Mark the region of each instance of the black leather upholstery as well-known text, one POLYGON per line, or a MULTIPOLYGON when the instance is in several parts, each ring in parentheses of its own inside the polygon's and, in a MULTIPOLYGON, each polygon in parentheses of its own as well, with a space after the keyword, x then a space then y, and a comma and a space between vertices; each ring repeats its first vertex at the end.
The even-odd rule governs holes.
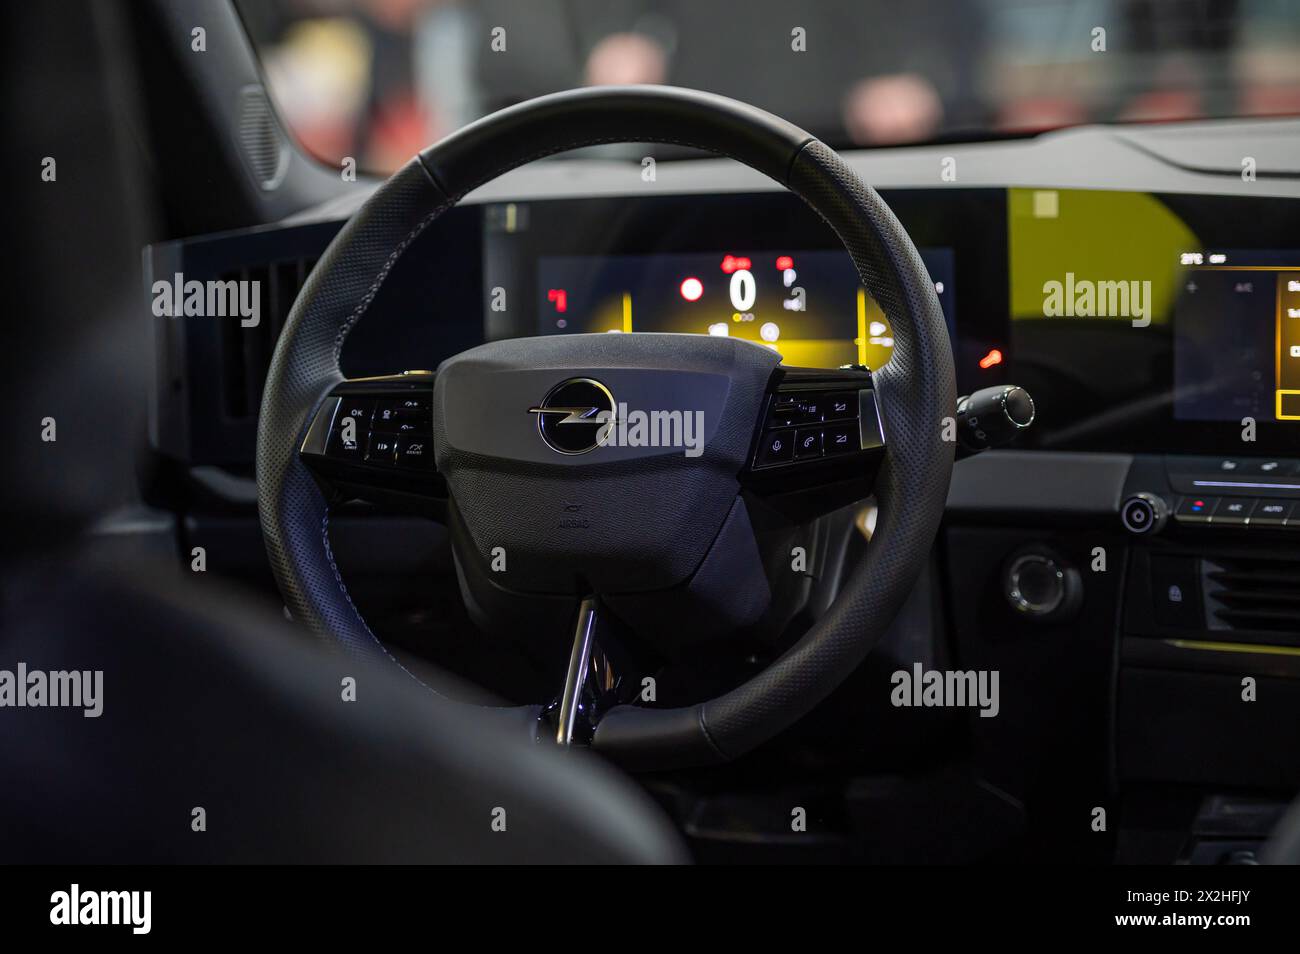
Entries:
POLYGON ((936 294, 912 242, 878 194, 859 180, 830 149, 797 128, 749 106, 705 93, 652 87, 587 89, 549 96, 484 118, 428 149, 383 186, 332 243, 294 306, 268 373, 258 440, 259 509, 273 568, 291 610, 318 634, 338 636, 352 652, 369 655, 383 651, 350 601, 328 550, 326 503, 295 453, 308 419, 325 392, 339 379, 338 350, 400 254, 429 222, 465 193, 515 166, 556 152, 604 142, 651 141, 681 143, 731 156, 764 172, 805 199, 840 235, 866 286, 891 321, 896 346, 890 364, 878 373, 888 451, 879 481, 881 516, 869 554, 828 614, 771 669, 714 702, 684 710, 616 709, 599 725, 594 745, 633 763, 679 764, 736 757, 775 733, 820 700, 860 662, 884 631, 925 563, 945 502, 954 446, 941 440, 941 419, 954 411, 956 397, 950 345, 936 294))
POLYGON ((0 742, 0 862, 49 864, 212 863, 676 863, 688 860, 679 835, 648 795, 624 775, 582 751, 563 751, 523 740, 528 713, 515 711, 520 726, 486 724, 479 709, 448 706, 387 663, 346 658, 299 639, 284 622, 249 609, 240 594, 181 577, 173 568, 136 566, 129 574, 94 565, 81 554, 64 554, 56 570, 9 575, 5 582, 5 615, 0 630, 0 670, 102 671, 101 715, 85 719, 81 709, 6 708, 0 742), (206 830, 191 830, 193 808, 203 808, 206 830), (355 701, 343 699, 343 678, 354 679, 355 701), (492 827, 497 809, 504 810, 505 831, 492 827))
MULTIPOLYGON (((141 317, 139 263, 148 204, 137 186, 158 172, 131 95, 133 6, 105 4, 83 17, 49 4, 8 9, 7 31, 14 39, 0 96, 6 100, 14 156, 59 156, 59 181, 15 188, 7 223, 24 242, 18 311, 41 319, 14 323, 22 361, 12 384, 13 420, 31 422, 57 414, 58 443, 21 439, 0 458, 7 530, 0 541, 0 664, 7 697, 0 709, 0 863, 62 864, 172 862, 675 862, 688 857, 672 825, 643 791, 599 760, 530 741, 534 713, 519 709, 500 727, 468 707, 453 707, 424 690, 383 657, 373 662, 326 651, 265 610, 263 595, 223 587, 220 572, 193 573, 169 511, 122 507, 119 489, 138 490, 135 467, 144 431, 129 409, 141 403, 152 371, 154 323, 141 317), (103 672, 87 719, 81 706, 15 705, 15 692, 27 694, 26 672, 103 672), (112 514, 112 530, 77 536, 90 521, 112 514), (343 677, 356 679, 355 702, 343 699, 343 677), (206 831, 191 827, 195 807, 206 810, 206 831), (492 828, 495 808, 505 810, 505 831, 492 828)), ((286 509, 280 545, 297 546, 297 531, 319 543, 323 506, 292 470, 292 412, 337 372, 333 344, 342 332, 313 312, 296 363, 273 402, 272 419, 286 424, 277 486, 286 509)), ((345 301, 359 313, 365 289, 335 282, 371 275, 316 274, 317 306, 345 301)), ((407 210, 401 207, 353 226, 385 260, 394 250, 383 231, 407 210)), ((316 573, 329 570, 328 558, 308 566, 299 597, 335 596, 316 573)), ((163 171, 201 191, 178 166, 163 171)), ((330 896, 331 913, 349 898, 337 889, 330 896)), ((359 619, 352 636, 370 640, 359 619)))

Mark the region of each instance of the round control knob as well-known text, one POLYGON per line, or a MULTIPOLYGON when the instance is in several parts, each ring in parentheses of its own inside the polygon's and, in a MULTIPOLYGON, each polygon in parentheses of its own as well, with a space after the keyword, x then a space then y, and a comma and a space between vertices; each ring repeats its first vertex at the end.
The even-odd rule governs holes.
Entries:
POLYGON ((1029 554, 1018 558, 1009 566, 1007 597, 1013 608, 1028 615, 1039 616, 1049 614, 1059 607, 1065 595, 1064 573, 1054 561, 1040 554, 1029 554))
POLYGON ((1158 532, 1164 525, 1168 517, 1168 508, 1163 499, 1157 495, 1145 492, 1139 492, 1125 499, 1120 510, 1121 521, 1126 529, 1135 534, 1144 535, 1158 532))

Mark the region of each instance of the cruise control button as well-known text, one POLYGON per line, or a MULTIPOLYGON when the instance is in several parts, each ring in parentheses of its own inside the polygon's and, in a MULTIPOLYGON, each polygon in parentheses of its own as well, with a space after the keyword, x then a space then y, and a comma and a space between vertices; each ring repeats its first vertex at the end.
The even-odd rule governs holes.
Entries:
POLYGON ((822 453, 822 430, 800 429, 795 436, 795 458, 799 460, 820 457, 822 453))
POLYGON ((1247 526, 1255 502, 1253 498, 1246 498, 1234 497, 1221 499, 1213 514, 1212 521, 1214 525, 1237 526, 1247 526))
POLYGON ((367 462, 381 464, 390 465, 394 463, 397 442, 398 438, 394 435, 378 432, 372 432, 370 438, 365 458, 367 462))
POLYGON ((374 431, 395 435, 405 435, 420 436, 431 432, 432 426, 430 419, 416 420, 390 417, 386 420, 380 420, 378 413, 372 427, 374 431))
POLYGON ((794 452, 794 431, 786 429, 766 434, 759 446, 757 457, 757 466, 790 462, 793 458, 794 452))
POLYGON ((848 453, 859 450, 860 439, 857 424, 843 424, 826 428, 824 432, 824 451, 826 455, 848 453))
POLYGON ((824 416, 826 421, 857 419, 858 415, 858 398, 856 392, 843 392, 829 395, 825 401, 824 416))
POLYGON ((426 400, 419 398, 396 398, 387 400, 382 400, 374 410, 374 427, 390 430, 403 421, 413 424, 432 419, 433 414, 432 407, 426 400))
POLYGON ((424 469, 432 466, 432 449, 431 440, 422 436, 414 436, 407 435, 397 437, 396 458, 399 466, 419 468, 424 469))
POLYGON ((1212 514, 1219 501, 1217 497, 1186 497, 1181 500, 1175 513, 1175 519, 1182 523, 1209 523, 1212 514))
POLYGON ((1288 518, 1291 514, 1294 506, 1294 501, 1275 499, 1261 499, 1256 502, 1254 509, 1250 515, 1250 526, 1278 528, 1286 526, 1288 518))

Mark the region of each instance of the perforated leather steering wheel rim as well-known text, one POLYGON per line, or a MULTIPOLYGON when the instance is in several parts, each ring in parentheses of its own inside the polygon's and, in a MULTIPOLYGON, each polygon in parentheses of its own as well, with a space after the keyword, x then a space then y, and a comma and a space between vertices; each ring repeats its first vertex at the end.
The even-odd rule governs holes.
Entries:
MULTIPOLYGON (((337 235, 307 280, 277 342, 266 380, 258 428, 256 467, 260 521, 272 570, 291 614, 316 634, 361 657, 388 653, 352 602, 329 545, 327 497, 296 453, 318 407, 343 377, 339 364, 345 341, 406 249, 430 224, 472 190, 514 168, 561 151, 603 143, 652 142, 690 146, 739 160, 798 195, 837 232, 865 285, 888 319, 895 339, 891 360, 874 374, 887 447, 874 490, 880 513, 870 547, 824 616, 771 666, 730 692, 698 705, 676 708, 614 707, 597 726, 592 746, 634 767, 664 767, 730 760, 754 748, 809 711, 857 667, 882 636, 923 570, 943 514, 955 445, 943 439, 943 422, 957 403, 951 347, 935 289, 911 240, 883 199, 853 173, 834 151, 801 129, 756 108, 720 96, 678 88, 641 86, 587 89, 540 97, 484 118, 425 150, 383 184, 337 235)), ((492 711, 523 726, 535 721, 536 707, 492 711)))

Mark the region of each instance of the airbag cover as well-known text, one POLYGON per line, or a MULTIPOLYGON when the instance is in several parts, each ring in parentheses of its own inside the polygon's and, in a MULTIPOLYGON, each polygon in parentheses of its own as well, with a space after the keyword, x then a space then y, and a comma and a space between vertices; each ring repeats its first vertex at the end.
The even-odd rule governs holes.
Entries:
POLYGON ((435 460, 470 538, 457 549, 478 556, 467 572, 489 572, 494 583, 519 593, 646 592, 689 581, 716 537, 739 491, 737 476, 746 463, 766 387, 780 357, 768 348, 736 339, 704 336, 612 333, 515 339, 489 343, 450 358, 438 368, 433 405, 435 460), (600 393, 587 385, 560 388, 576 378, 601 385, 629 427, 602 445, 578 454, 572 448, 593 443, 597 429, 578 420, 561 424, 571 409, 599 404, 573 398, 600 393), (681 437, 673 447, 644 443, 652 434, 681 437), (635 433, 637 411, 655 424, 635 433), (544 427, 565 439, 557 443, 542 434, 544 427), (573 439, 574 434, 591 435, 593 440, 573 439))

